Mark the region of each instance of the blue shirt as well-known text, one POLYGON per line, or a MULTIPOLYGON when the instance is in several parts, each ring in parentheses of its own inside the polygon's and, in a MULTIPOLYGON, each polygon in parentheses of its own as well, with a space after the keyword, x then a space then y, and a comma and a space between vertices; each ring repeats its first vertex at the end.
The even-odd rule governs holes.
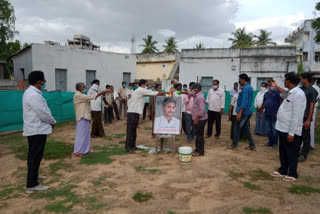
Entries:
POLYGON ((242 113, 244 115, 248 115, 248 116, 252 115, 252 111, 253 93, 253 89, 249 83, 248 83, 244 85, 242 90, 239 94, 237 102, 237 107, 236 112, 239 113, 240 109, 244 109, 242 113))
POLYGON ((265 111, 265 115, 270 116, 275 116, 277 113, 280 106, 281 96, 280 98, 280 93, 279 91, 275 89, 274 91, 267 91, 264 95, 265 111))

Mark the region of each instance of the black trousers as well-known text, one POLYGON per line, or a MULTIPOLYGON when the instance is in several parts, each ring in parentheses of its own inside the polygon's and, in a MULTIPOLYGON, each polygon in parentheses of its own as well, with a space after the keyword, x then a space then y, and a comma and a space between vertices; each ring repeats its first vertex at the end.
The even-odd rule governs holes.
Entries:
POLYGON ((144 105, 143 114, 143 120, 145 120, 147 111, 149 107, 149 103, 145 103, 144 105))
POLYGON ((298 178, 297 169, 298 164, 297 149, 297 145, 300 138, 300 137, 295 135, 294 137, 294 141, 292 142, 288 142, 287 139, 288 133, 284 133, 279 131, 279 147, 280 163, 281 165, 278 171, 279 173, 283 175, 287 175, 293 177, 298 178))
POLYGON ((310 149, 310 143, 311 139, 310 132, 310 128, 307 129, 303 128, 302 131, 302 135, 299 139, 298 144, 298 149, 297 153, 298 157, 301 156, 303 156, 306 160, 310 149), (300 149, 303 142, 303 146, 301 151, 300 153, 300 149))
POLYGON ((186 113, 184 112, 182 112, 182 128, 185 134, 187 134, 186 129, 186 120, 185 122, 186 113))
POLYGON ((195 141, 196 148, 195 152, 197 152, 201 155, 204 155, 204 128, 206 124, 207 120, 199 120, 198 123, 198 125, 195 125, 196 133, 196 143, 195 141))
POLYGON ((139 114, 137 113, 127 113, 127 131, 125 149, 128 151, 132 151, 136 146, 137 130, 139 119, 139 114))
POLYGON ((117 119, 117 120, 121 120, 120 119, 119 109, 117 104, 115 100, 113 103, 112 102, 114 112, 117 119))
POLYGON ((47 138, 47 135, 36 135, 32 136, 27 136, 28 142, 28 158, 27 163, 28 169, 27 182, 26 187, 29 188, 39 185, 38 180, 38 173, 40 165, 43 155, 46 142, 47 138))
POLYGON ((207 135, 210 136, 212 135, 212 131, 214 123, 215 121, 216 123, 216 132, 215 136, 220 136, 221 132, 221 117, 220 112, 217 112, 208 110, 208 120, 207 135))
POLYGON ((114 120, 113 111, 113 107, 104 107, 104 122, 107 123, 112 124, 113 118, 114 120))

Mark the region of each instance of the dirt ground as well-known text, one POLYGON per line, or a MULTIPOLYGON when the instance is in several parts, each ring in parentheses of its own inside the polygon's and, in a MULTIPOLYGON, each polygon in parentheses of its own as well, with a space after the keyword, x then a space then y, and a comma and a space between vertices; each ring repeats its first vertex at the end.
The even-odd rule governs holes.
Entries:
MULTIPOLYGON (((267 175, 279 166, 279 159, 278 148, 271 148, 263 146, 268 138, 255 135, 253 137, 257 147, 257 151, 249 151, 244 149, 248 142, 240 142, 238 151, 228 150, 226 146, 231 143, 229 136, 231 123, 223 116, 221 139, 216 140, 212 137, 205 140, 205 156, 193 158, 191 164, 183 165, 179 163, 179 156, 163 153, 157 155, 139 151, 135 154, 112 156, 112 164, 96 164, 90 165, 80 164, 80 158, 71 157, 64 159, 65 168, 60 169, 55 173, 50 173, 48 166, 57 160, 43 160, 41 164, 41 173, 49 177, 42 183, 49 184, 51 188, 59 188, 64 185, 69 184, 77 185, 71 191, 82 200, 74 205, 68 213, 160 213, 164 214, 169 213, 205 214, 210 213, 255 213, 243 210, 246 207, 252 209, 267 208, 256 213, 295 213, 304 214, 320 213, 320 150, 320 145, 316 144, 316 149, 312 151, 307 161, 298 165, 299 179, 293 183, 287 183, 278 178, 272 178, 267 175), (136 202, 132 198, 137 192, 146 193, 152 193, 152 198, 145 202, 136 202), (303 186, 307 189, 313 188, 309 194, 296 194, 289 192, 289 188, 303 186), (92 204, 98 205, 91 210, 92 204), (141 168, 146 170, 137 170, 137 166, 141 168)), ((46 198, 40 198, 24 193, 23 186, 25 185, 26 161, 17 159, 13 153, 7 147, 3 146, 0 152, 0 191, 9 186, 17 187, 20 191, 18 195, 5 199, 0 195, 0 213, 6 214, 21 213, 51 213, 43 209, 45 205, 61 200, 62 195, 54 199, 46 198)), ((49 138, 72 144, 75 136, 75 126, 73 122, 61 127, 57 127, 49 138)), ((150 121, 145 121, 139 125, 138 132, 137 145, 145 145, 153 148, 156 140, 151 137, 151 131, 146 129, 152 126, 150 121)), ((106 135, 126 133, 126 121, 122 120, 110 126, 105 127, 106 135)), ((107 140, 102 138, 92 139, 91 146, 107 146, 111 144, 125 146, 118 141, 125 141, 125 136, 118 139, 107 140)), ((178 138, 177 146, 190 146, 194 147, 194 143, 187 143, 185 134, 181 134, 178 138)), ((253 131, 254 123, 253 117, 251 122, 253 131)), ((165 147, 171 147, 168 142, 165 147)))

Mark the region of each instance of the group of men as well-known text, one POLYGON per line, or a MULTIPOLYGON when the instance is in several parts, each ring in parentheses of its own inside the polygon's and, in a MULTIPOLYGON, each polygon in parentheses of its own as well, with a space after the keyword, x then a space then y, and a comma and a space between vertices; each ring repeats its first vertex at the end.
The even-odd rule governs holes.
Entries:
MULTIPOLYGON (((298 161, 306 161, 310 146, 310 141, 315 113, 315 104, 319 98, 319 94, 313 87, 313 79, 309 73, 305 73, 300 76, 293 72, 285 74, 284 89, 280 88, 274 80, 261 84, 264 95, 254 102, 258 119, 263 117, 268 130, 268 146, 276 146, 279 138, 280 169, 272 173, 273 176, 282 177, 286 181, 293 181, 298 178, 297 169, 298 161)), ((139 115, 143 114, 146 98, 150 96, 149 103, 149 118, 154 121, 155 101, 156 96, 181 97, 182 127, 186 134, 188 143, 195 138, 195 149, 192 156, 204 156, 204 128, 208 121, 206 137, 211 138, 214 122, 216 126, 215 138, 219 138, 221 133, 221 117, 225 104, 225 91, 219 88, 219 81, 214 79, 212 88, 205 99, 201 84, 191 82, 188 87, 173 81, 164 93, 161 89, 161 85, 155 85, 154 90, 148 90, 148 81, 141 79, 137 86, 131 83, 129 88, 124 82, 118 93, 121 108, 127 117, 127 131, 125 148, 127 152, 134 154, 136 149, 137 129, 139 121, 139 115)), ((27 136, 29 145, 28 160, 27 193, 46 190, 48 186, 40 185, 39 180, 43 178, 38 173, 45 146, 47 135, 51 133, 56 122, 41 93, 47 84, 42 71, 32 71, 28 78, 30 86, 23 95, 23 116, 24 122, 23 135, 27 136)), ((75 87, 77 91, 74 96, 74 102, 76 117, 76 133, 74 151, 74 156, 81 156, 90 152, 90 129, 89 124, 91 119, 93 120, 91 137, 104 136, 104 131, 102 125, 101 104, 104 103, 106 123, 112 123, 111 113, 114 107, 115 94, 112 86, 107 85, 105 90, 100 90, 100 80, 94 80, 87 95, 83 93, 86 88, 85 83, 77 83, 75 87)), ((234 150, 238 149, 238 142, 243 131, 250 144, 245 149, 255 151, 256 147, 250 131, 250 119, 252 115, 253 89, 250 85, 250 79, 247 74, 240 74, 239 78, 240 90, 236 82, 234 88, 231 92, 232 100, 229 113, 230 118, 233 122, 232 131, 232 143, 228 148, 234 150)), ((163 103, 171 103, 170 98, 163 103)))

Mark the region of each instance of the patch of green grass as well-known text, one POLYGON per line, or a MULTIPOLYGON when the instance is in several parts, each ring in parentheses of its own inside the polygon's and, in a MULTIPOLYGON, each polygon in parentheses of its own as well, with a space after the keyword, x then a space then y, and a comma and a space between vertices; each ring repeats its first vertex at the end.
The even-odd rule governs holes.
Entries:
POLYGON ((168 211, 167 214, 176 214, 176 213, 172 211, 168 211))
POLYGON ((99 180, 92 181, 92 184, 95 185, 100 185, 104 179, 105 178, 100 177, 102 178, 97 179, 99 180))
POLYGON ((4 189, 0 191, 0 199, 5 199, 3 200, 9 199, 12 195, 15 189, 14 187, 8 187, 4 188, 4 189))
POLYGON ((271 209, 265 208, 258 208, 244 207, 243 210, 244 213, 247 214, 256 214, 260 213, 265 214, 271 214, 273 213, 269 210, 271 209))
POLYGON ((94 197, 89 197, 87 200, 88 203, 93 203, 97 201, 98 200, 94 197))
POLYGON ((58 199, 63 198, 63 200, 49 204, 47 204, 44 208, 46 211, 58 213, 66 213, 70 211, 74 205, 80 203, 81 201, 78 196, 74 193, 73 194, 72 189, 76 188, 77 186, 72 184, 68 184, 59 189, 53 188, 51 189, 47 192, 40 193, 33 196, 35 198, 46 198, 53 201, 54 200, 58 199))
POLYGON ((108 164, 112 163, 112 158, 111 160, 110 156, 117 155, 125 155, 127 154, 124 148, 120 148, 115 146, 113 147, 104 148, 106 149, 104 150, 99 152, 91 153, 87 155, 82 156, 81 160, 80 161, 81 164, 85 164, 89 165, 101 163, 104 164, 108 164))
POLYGON ((254 190, 259 190, 262 189, 258 186, 249 182, 243 182, 243 185, 248 188, 254 190))
POLYGON ((105 203, 98 203, 100 204, 93 205, 89 208, 87 209, 93 211, 97 211, 101 209, 106 206, 108 205, 105 203))
POLYGON ((252 178, 250 179, 254 181, 263 180, 272 180, 275 178, 272 176, 267 172, 260 169, 259 169, 249 172, 249 176, 252 178))
POLYGON ((157 161, 164 160, 162 157, 160 157, 156 159, 157 161))
POLYGON ((58 170, 62 169, 66 169, 66 168, 70 167, 70 164, 65 163, 63 160, 60 160, 54 163, 49 164, 49 166, 48 167, 50 172, 55 174, 58 170))
POLYGON ((60 122, 56 123, 55 128, 60 128, 71 125, 75 125, 75 121, 73 119, 72 121, 60 122))
POLYGON ((228 175, 234 179, 236 179, 241 178, 246 176, 246 174, 242 172, 234 171, 230 171, 229 173, 230 174, 228 175))
POLYGON ((120 134, 114 134, 113 137, 117 139, 120 139, 126 136, 126 133, 122 133, 120 134))
POLYGON ((144 130, 152 130, 152 127, 144 127, 144 130))
POLYGON ((142 172, 140 171, 148 172, 154 174, 160 171, 157 169, 147 169, 141 166, 136 166, 138 167, 135 167, 136 172, 142 172))
POLYGON ((103 138, 109 141, 113 141, 113 140, 112 136, 106 136, 103 138))
POLYGON ((144 202, 150 200, 152 197, 152 193, 146 193, 144 194, 139 192, 135 194, 132 198, 134 201, 139 202, 144 202))
POLYGON ((120 142, 118 143, 123 145, 127 142, 125 141, 119 141, 120 142))
POLYGON ((311 186, 295 185, 294 185, 290 187, 289 190, 290 193, 294 194, 309 195, 311 193, 320 193, 320 189, 311 187, 311 186))

